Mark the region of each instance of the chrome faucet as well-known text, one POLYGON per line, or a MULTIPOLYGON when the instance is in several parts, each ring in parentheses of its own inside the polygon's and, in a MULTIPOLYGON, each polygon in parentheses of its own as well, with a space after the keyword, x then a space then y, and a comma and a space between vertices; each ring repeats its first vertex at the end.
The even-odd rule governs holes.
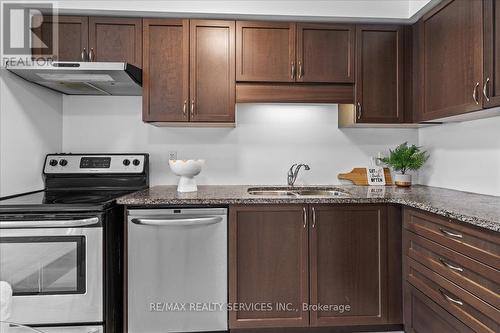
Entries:
POLYGON ((288 181, 288 186, 294 186, 294 184, 296 180, 301 167, 304 167, 305 170, 310 170, 310 167, 306 164, 293 164, 288 171, 287 179, 288 181))

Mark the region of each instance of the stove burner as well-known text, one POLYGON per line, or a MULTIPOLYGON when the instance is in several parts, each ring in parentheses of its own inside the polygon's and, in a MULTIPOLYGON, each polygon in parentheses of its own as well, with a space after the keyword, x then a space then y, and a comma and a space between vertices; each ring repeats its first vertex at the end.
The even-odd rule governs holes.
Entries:
POLYGON ((68 204, 89 203, 97 203, 105 201, 107 201, 108 197, 107 196, 99 195, 88 195, 74 196, 68 195, 68 197, 63 197, 57 198, 50 200, 49 198, 50 203, 59 204, 68 204))

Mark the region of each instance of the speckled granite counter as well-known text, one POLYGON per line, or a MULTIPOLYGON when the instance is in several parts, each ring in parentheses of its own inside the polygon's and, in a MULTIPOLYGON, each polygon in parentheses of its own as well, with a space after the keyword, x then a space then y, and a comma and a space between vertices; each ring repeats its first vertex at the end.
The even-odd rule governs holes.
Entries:
POLYGON ((298 203, 315 204, 338 203, 394 203, 416 208, 481 227, 500 232, 500 197, 484 195, 419 185, 415 185, 408 189, 393 187, 373 187, 346 185, 332 186, 308 186, 308 188, 320 189, 324 188, 333 189, 349 193, 349 197, 288 197, 256 196, 247 193, 248 188, 260 188, 273 189, 273 186, 261 186, 230 185, 226 186, 199 186, 198 192, 181 194, 176 191, 176 186, 157 186, 122 197, 116 201, 120 204, 134 206, 161 206, 200 205, 260 204, 287 204, 298 203))

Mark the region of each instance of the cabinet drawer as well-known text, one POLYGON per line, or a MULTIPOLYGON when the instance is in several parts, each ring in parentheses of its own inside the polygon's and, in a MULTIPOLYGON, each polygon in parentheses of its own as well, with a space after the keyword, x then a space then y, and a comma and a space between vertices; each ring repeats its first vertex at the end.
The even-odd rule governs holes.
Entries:
POLYGON ((433 241, 456 251, 480 262, 488 265, 498 270, 500 269, 500 237, 492 231, 486 230, 479 230, 475 228, 465 226, 449 219, 432 214, 410 209, 405 209, 404 216, 404 228, 433 241))
POLYGON ((471 294, 413 259, 406 257, 405 274, 406 280, 465 324, 477 332, 484 332, 495 333, 499 331, 499 327, 500 311, 494 307, 471 294))
POLYGON ((500 298, 499 294, 500 290, 500 271, 479 262, 427 239, 405 230, 404 235, 404 247, 405 255, 417 261, 461 287, 494 306, 500 309, 500 298))
POLYGON ((405 332, 412 333, 475 333, 472 329, 468 327, 434 302, 428 297, 408 283, 405 283, 405 332))

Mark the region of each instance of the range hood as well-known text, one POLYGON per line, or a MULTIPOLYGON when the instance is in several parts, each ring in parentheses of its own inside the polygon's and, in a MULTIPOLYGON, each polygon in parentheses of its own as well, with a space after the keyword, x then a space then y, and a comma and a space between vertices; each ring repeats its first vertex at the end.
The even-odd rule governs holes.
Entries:
POLYGON ((142 70, 128 63, 116 62, 48 62, 43 64, 31 63, 7 63, 5 68, 26 80, 62 93, 70 95, 108 95, 131 96, 138 96, 142 95, 142 70))

